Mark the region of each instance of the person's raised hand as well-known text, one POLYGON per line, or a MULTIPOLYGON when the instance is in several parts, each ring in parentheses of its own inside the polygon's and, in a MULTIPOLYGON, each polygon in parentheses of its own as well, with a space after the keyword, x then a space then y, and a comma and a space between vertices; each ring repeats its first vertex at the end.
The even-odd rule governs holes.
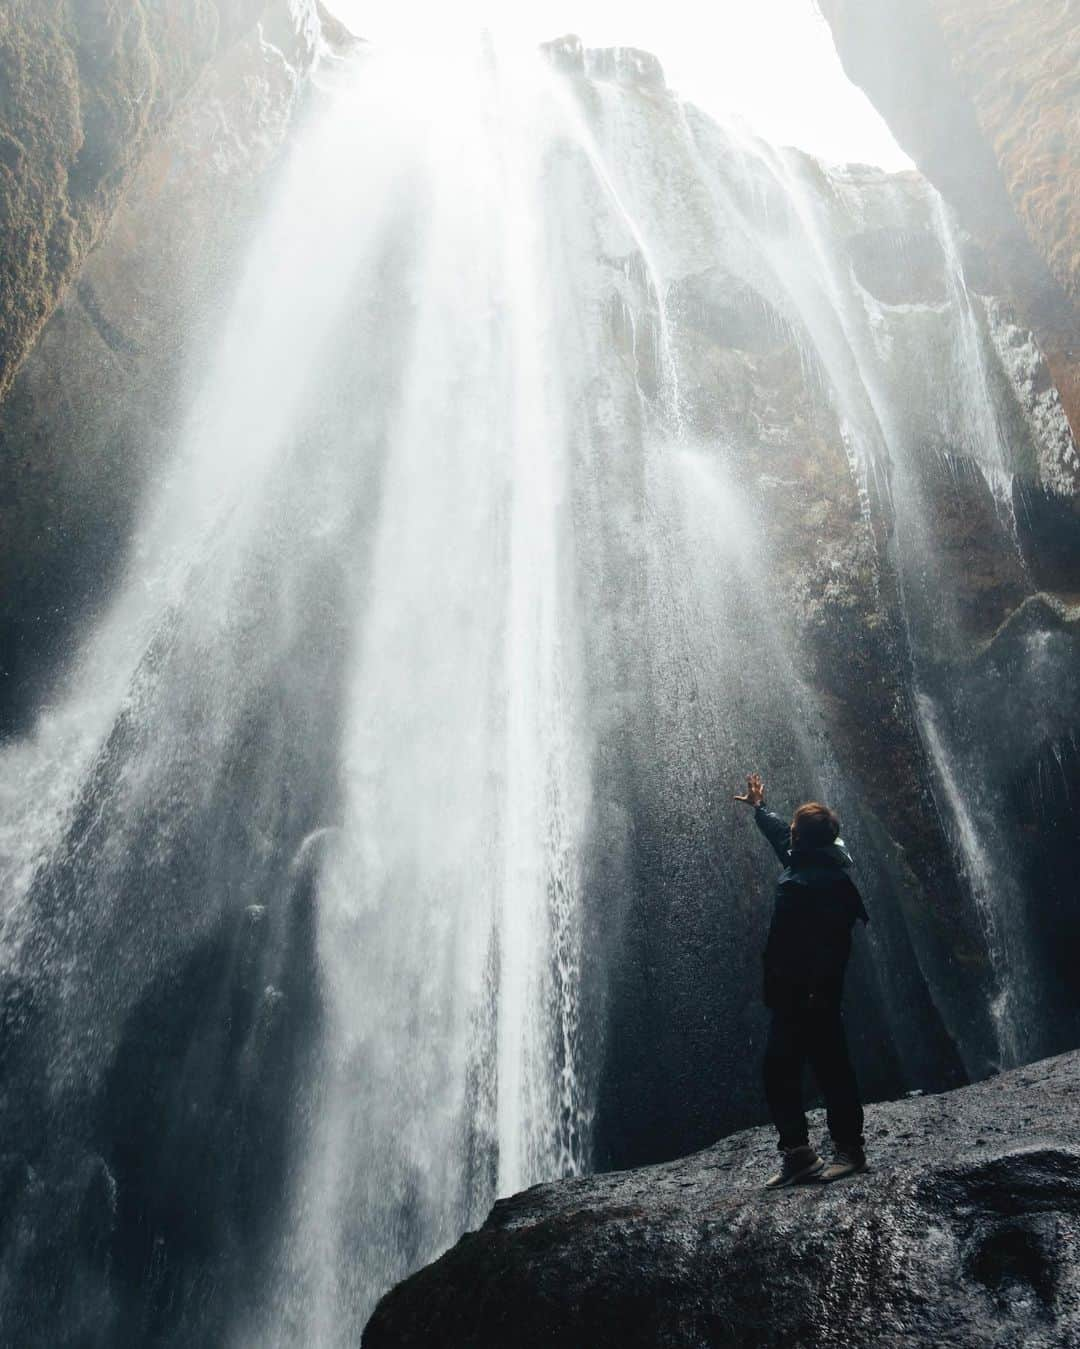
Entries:
POLYGON ((747 792, 741 795, 736 794, 733 799, 750 805, 756 808, 764 802, 764 787, 761 775, 755 772, 747 777, 747 792))

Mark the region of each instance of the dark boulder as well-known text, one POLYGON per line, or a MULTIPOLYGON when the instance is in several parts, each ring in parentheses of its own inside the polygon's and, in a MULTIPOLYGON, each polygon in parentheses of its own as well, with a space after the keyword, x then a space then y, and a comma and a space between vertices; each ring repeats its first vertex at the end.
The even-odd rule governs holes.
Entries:
POLYGON ((650 1168, 539 1186, 496 1205, 484 1226, 384 1297, 365 1331, 363 1349, 484 1348, 701 1349, 705 1346, 845 1346, 1062 1346, 1080 1343, 1080 1269, 1071 1255, 1080 1239, 1080 1054, 1069 1054, 953 1092, 874 1106, 867 1117, 871 1171, 844 1183, 765 1194, 760 1184, 774 1160, 772 1131, 756 1129, 732 1136, 689 1158, 650 1168))

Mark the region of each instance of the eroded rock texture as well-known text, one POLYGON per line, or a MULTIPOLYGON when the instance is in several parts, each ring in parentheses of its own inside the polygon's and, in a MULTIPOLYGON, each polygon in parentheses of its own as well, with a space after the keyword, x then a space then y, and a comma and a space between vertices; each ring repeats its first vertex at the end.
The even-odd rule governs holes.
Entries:
POLYGON ((496 1205, 484 1226, 383 1298, 363 1336, 364 1349, 507 1349, 579 1349, 728 1349, 936 1346, 1065 1349, 1080 1337, 1080 1279, 1073 1253, 1080 1236, 1080 1058, 1069 1054, 956 1092, 877 1105, 867 1118, 871 1171, 835 1186, 809 1185, 777 1194, 764 1194, 760 1184, 775 1162, 772 1131, 761 1128, 727 1138, 693 1157, 646 1169, 537 1187, 496 1205))
POLYGON ((821 8, 831 25, 847 71, 869 94, 920 168, 956 208, 965 226, 985 247, 994 276, 991 288, 1012 298, 1023 323, 1038 332, 1075 431, 1080 427, 1080 140, 1080 25, 1073 5, 1042 0, 823 0, 821 8))

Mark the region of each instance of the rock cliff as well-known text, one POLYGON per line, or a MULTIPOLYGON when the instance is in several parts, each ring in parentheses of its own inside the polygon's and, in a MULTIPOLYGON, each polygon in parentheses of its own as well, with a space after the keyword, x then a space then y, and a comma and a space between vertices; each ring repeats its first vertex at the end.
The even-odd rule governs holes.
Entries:
POLYGON ((540 1186, 497 1204, 484 1226, 383 1298, 364 1333, 363 1349, 559 1349, 703 1349, 815 1345, 815 1349, 914 1346, 1067 1348, 1080 1337, 1080 1278, 1072 1253, 1080 1236, 1080 1056, 1072 1053, 950 1093, 877 1105, 867 1117, 871 1171, 844 1183, 765 1194, 760 1185, 775 1157, 771 1130, 755 1129, 723 1140, 695 1156, 645 1169, 540 1186))
POLYGON ((915 162, 956 209, 965 227, 984 245, 993 273, 989 288, 1010 295, 1023 322, 1036 331, 1052 369, 1075 433, 1080 427, 1080 135, 1080 29, 1073 6, 1046 0, 995 0, 989 4, 963 0, 822 0, 821 9, 831 25, 847 73, 866 90, 915 162))

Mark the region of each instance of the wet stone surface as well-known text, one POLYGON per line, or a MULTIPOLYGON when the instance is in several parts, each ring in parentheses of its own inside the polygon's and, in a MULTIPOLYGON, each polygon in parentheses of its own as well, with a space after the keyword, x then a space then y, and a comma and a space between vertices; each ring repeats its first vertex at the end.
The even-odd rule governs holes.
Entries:
MULTIPOLYGON (((846 1182, 767 1193, 760 1186, 775 1160, 771 1130, 759 1128, 734 1135, 695 1155, 655 1167, 540 1186, 497 1204, 480 1232, 468 1234, 442 1258, 390 1292, 379 1305, 363 1338, 364 1348, 538 1346, 702 1347, 707 1346, 965 1346, 1067 1347, 1080 1341, 1080 1272, 1075 1257, 1080 1234, 1080 1053, 1047 1060, 954 1092, 879 1104, 868 1111, 867 1140, 871 1170, 846 1182)), ((817 1140, 824 1122, 814 1114, 811 1139, 817 1140)))

